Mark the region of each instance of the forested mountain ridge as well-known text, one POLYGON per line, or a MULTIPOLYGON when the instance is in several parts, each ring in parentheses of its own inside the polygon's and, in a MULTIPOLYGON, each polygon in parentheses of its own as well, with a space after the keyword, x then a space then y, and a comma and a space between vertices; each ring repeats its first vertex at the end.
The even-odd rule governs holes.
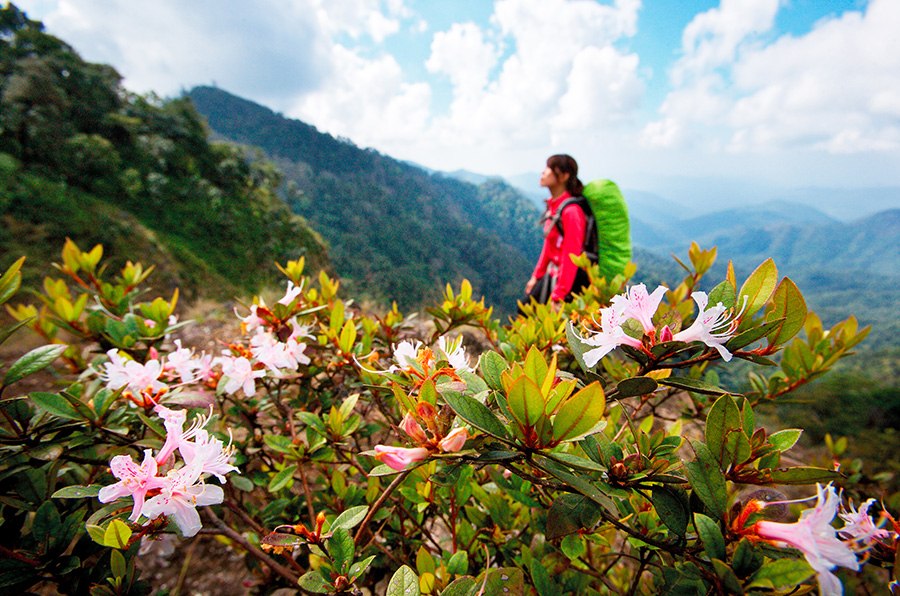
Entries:
POLYGON ((150 282, 179 286, 188 294, 222 297, 255 290, 277 276, 273 263, 305 255, 312 268, 329 265, 323 242, 300 217, 291 213, 277 194, 281 176, 269 163, 248 161, 245 150, 227 143, 210 143, 206 126, 187 99, 165 100, 131 94, 121 86, 119 74, 109 66, 84 62, 71 46, 44 31, 41 23, 30 20, 12 4, 0 9, 0 222, 0 268, 26 254, 26 285, 36 283, 51 261, 57 261, 66 236, 85 249, 102 242, 114 256, 113 264, 139 259, 160 267, 150 282))
POLYGON ((288 181, 287 200, 293 210, 308 219, 329 242, 331 256, 337 270, 351 285, 380 300, 397 300, 403 307, 415 306, 436 295, 446 282, 457 284, 466 277, 488 302, 507 312, 515 305, 540 249, 542 239, 536 209, 514 189, 496 178, 477 186, 442 174, 430 172, 321 132, 300 121, 285 118, 264 107, 212 87, 197 87, 187 94, 215 132, 228 140, 261 148, 280 167, 288 181))

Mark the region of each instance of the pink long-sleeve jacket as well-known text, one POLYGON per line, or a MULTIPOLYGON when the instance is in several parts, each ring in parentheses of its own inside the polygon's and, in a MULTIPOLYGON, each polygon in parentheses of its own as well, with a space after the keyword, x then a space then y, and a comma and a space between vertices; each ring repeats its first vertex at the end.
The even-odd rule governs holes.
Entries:
POLYGON ((572 196, 567 192, 559 196, 548 199, 546 203, 548 216, 545 220, 544 226, 545 238, 541 254, 532 275, 538 280, 547 273, 550 262, 556 266, 556 282, 550 299, 554 301, 563 301, 571 290, 578 268, 571 262, 570 255, 580 255, 583 249, 586 226, 586 216, 579 205, 570 205, 565 208, 560 219, 565 234, 561 234, 552 221, 560 205, 572 196))

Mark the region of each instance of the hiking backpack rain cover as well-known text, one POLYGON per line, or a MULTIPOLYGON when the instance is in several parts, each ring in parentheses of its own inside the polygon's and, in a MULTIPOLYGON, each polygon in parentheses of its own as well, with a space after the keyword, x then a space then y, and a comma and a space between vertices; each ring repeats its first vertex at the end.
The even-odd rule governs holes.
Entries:
POLYGON ((556 225, 562 234, 562 226, 559 217, 565 207, 571 204, 578 204, 583 210, 587 219, 586 236, 583 249, 591 261, 598 264, 602 275, 608 280, 623 272, 632 257, 632 249, 628 211, 624 198, 618 186, 610 180, 600 179, 591 182, 585 186, 581 197, 569 198, 562 204, 557 212, 556 225))

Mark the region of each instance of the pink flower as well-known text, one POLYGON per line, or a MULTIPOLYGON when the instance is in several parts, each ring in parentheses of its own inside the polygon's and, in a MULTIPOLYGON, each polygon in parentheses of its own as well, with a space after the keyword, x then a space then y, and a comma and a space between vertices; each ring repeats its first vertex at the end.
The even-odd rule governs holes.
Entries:
POLYGON ((649 334, 655 330, 652 319, 662 299, 668 288, 660 285, 653 293, 648 295, 645 284, 638 284, 631 287, 626 294, 616 296, 611 299, 612 306, 617 306, 625 319, 632 318, 638 321, 642 326, 645 332, 649 334))
POLYGON ((404 417, 400 424, 400 428, 417 443, 423 443, 427 441, 427 437, 424 431, 413 416, 408 412, 404 417))
POLYGON ((197 379, 196 371, 200 368, 199 360, 194 359, 192 349, 181 347, 181 340, 175 340, 176 350, 167 355, 165 369, 173 371, 180 379, 182 383, 191 383, 197 379))
POLYGON ((439 448, 445 452, 456 452, 461 450, 468 438, 468 433, 466 429, 461 427, 453 430, 439 442, 439 448))
POLYGON ((278 303, 286 306, 291 304, 302 292, 302 286, 294 286, 293 282, 288 281, 287 290, 285 296, 278 300, 278 303))
POLYGON ((392 468, 399 471, 404 469, 411 463, 424 460, 430 453, 428 449, 424 448, 406 448, 380 445, 376 445, 374 449, 376 453, 375 458, 392 468))
POLYGON ((627 345, 637 348, 642 348, 641 340, 628 336, 621 327, 625 320, 623 313, 623 303, 615 304, 601 310, 601 331, 592 333, 589 338, 583 338, 585 343, 597 348, 584 352, 584 360, 587 367, 593 367, 606 355, 620 345, 627 345))
POLYGON ((770 521, 758 521, 753 527, 757 536, 764 539, 774 541, 800 550, 812 568, 816 571, 821 595, 842 595, 841 581, 830 571, 839 565, 856 571, 860 567, 855 553, 837 537, 837 531, 831 524, 837 512, 840 499, 831 484, 824 488, 817 484, 817 501, 815 507, 805 510, 801 515, 800 520, 794 523, 782 523, 770 521))
POLYGON ((110 361, 104 365, 104 369, 100 376, 106 380, 108 388, 115 390, 123 387, 138 394, 145 390, 156 393, 168 386, 159 380, 163 370, 160 360, 150 360, 145 364, 141 364, 133 360, 126 360, 120 356, 117 349, 112 349, 107 352, 110 361))
POLYGON ((250 313, 245 317, 241 317, 238 313, 236 307, 234 311, 235 314, 241 322, 241 326, 244 333, 250 333, 254 331, 265 324, 265 321, 257 315, 258 304, 254 304, 250 306, 250 313))
POLYGON ((167 435, 163 446, 155 458, 158 465, 163 465, 182 444, 187 438, 183 428, 186 418, 186 410, 172 410, 158 404, 155 409, 159 416, 163 419, 167 435))
POLYGON ((230 444, 226 447, 222 441, 211 435, 205 430, 201 428, 193 429, 194 441, 186 441, 182 443, 179 451, 185 462, 185 466, 198 468, 200 472, 214 475, 222 483, 226 482, 225 474, 238 471, 239 469, 229 463, 233 454, 233 448, 230 444))
POLYGON ((200 481, 201 469, 197 466, 186 466, 172 471, 165 477, 161 492, 144 503, 143 513, 150 520, 162 515, 171 516, 185 537, 191 537, 197 534, 202 526, 196 507, 221 503, 224 499, 224 492, 221 487, 214 485, 207 485, 200 481))
POLYGON ((243 389, 244 393, 247 397, 252 397, 256 393, 255 379, 262 377, 266 374, 264 370, 254 370, 249 360, 243 356, 236 358, 222 358, 222 373, 227 379, 224 389, 225 393, 233 394, 239 389, 243 389))
POLYGON ((839 513, 839 517, 844 521, 844 527, 839 530, 840 534, 855 541, 861 542, 862 544, 869 545, 877 539, 890 537, 890 532, 882 528, 878 528, 872 518, 868 513, 868 509, 875 500, 870 498, 861 505, 858 511, 853 507, 852 502, 849 511, 839 513))
POLYGON ((157 476, 157 463, 150 449, 145 449, 144 454, 144 459, 140 467, 135 463, 130 455, 120 455, 113 457, 110 463, 111 472, 120 482, 104 487, 100 491, 98 497, 102 503, 108 503, 129 495, 135 503, 129 519, 134 522, 140 517, 145 506, 145 498, 148 491, 164 486, 164 479, 157 476))
POLYGON ((707 309, 708 297, 705 292, 698 291, 693 293, 693 297, 698 306, 699 311, 693 324, 686 329, 674 334, 673 340, 687 342, 700 341, 718 351, 723 360, 727 362, 731 360, 732 354, 722 345, 731 338, 736 330, 739 322, 739 315, 731 317, 730 310, 720 302, 715 306, 707 309))

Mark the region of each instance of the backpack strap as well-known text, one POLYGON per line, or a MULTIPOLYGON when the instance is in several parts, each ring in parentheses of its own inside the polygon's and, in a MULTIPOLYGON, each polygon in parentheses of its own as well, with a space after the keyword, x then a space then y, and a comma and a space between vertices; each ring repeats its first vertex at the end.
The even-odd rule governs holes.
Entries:
POLYGON ((571 205, 578 205, 584 212, 584 208, 586 200, 583 197, 579 196, 577 197, 571 197, 562 202, 554 215, 550 219, 560 235, 563 235, 563 229, 561 219, 562 214, 565 208, 571 205))
POLYGON ((582 196, 567 198, 559 207, 554 215, 549 218, 561 236, 564 234, 561 218, 563 212, 565 208, 571 205, 578 205, 582 210, 586 218, 585 237, 583 241, 583 251, 593 263, 598 261, 596 220, 593 212, 586 198, 582 196))

